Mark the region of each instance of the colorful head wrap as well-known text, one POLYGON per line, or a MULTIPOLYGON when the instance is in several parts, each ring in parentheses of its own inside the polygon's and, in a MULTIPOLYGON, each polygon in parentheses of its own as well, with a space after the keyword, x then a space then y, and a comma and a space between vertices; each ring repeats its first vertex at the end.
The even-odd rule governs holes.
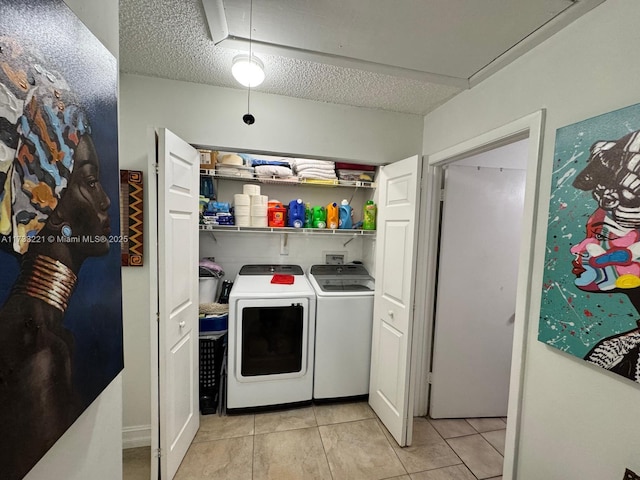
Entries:
POLYGON ((13 235, 13 249, 20 254, 25 253, 29 244, 25 239, 37 235, 58 203, 68 184, 73 169, 75 149, 82 135, 89 132, 89 127, 84 113, 74 100, 65 81, 59 74, 49 71, 32 56, 27 63, 18 46, 6 38, 0 38, 0 104, 0 235, 13 235))

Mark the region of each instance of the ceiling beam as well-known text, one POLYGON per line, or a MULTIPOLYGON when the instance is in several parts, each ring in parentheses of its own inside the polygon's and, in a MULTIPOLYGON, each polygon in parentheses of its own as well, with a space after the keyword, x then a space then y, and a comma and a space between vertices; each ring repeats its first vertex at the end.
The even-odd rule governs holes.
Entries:
MULTIPOLYGON (((469 81, 465 78, 455 77, 410 69, 377 63, 364 60, 286 46, 261 41, 251 40, 253 54, 259 53, 297 59, 305 61, 331 65, 338 67, 347 68, 420 81, 452 86, 463 89, 469 89, 469 81)), ((219 46, 239 50, 249 50, 249 40, 244 37, 229 35, 225 40, 221 42, 219 46)))
POLYGON ((204 8, 206 21, 209 27, 210 34, 214 44, 218 44, 229 36, 228 26, 226 16, 224 9, 223 0, 201 0, 204 8))

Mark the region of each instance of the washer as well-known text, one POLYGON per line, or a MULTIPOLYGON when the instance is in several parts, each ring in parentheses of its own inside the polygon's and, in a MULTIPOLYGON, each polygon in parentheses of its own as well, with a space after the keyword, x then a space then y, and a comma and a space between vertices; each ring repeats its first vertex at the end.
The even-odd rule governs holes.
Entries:
POLYGON ((311 401, 313 388, 314 346, 316 296, 300 265, 244 265, 237 275, 229 296, 229 346, 227 388, 227 410, 298 403, 311 401), (272 283, 278 279, 292 281, 292 283, 272 283))
POLYGON ((313 399, 327 399, 368 395, 369 384, 373 315, 374 291, 375 287, 374 280, 362 265, 315 265, 310 268, 308 276, 317 296, 316 315, 315 359, 313 399))

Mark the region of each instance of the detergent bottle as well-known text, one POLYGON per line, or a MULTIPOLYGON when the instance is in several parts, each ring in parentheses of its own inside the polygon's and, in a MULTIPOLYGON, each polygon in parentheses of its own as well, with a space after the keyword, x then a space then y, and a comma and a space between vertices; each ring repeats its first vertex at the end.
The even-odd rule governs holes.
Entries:
POLYGON ((337 229, 339 225, 338 204, 334 202, 329 204, 328 204, 326 208, 327 228, 332 229, 337 229))
POLYGON ((268 201, 268 227, 284 227, 286 224, 286 210, 281 202, 275 201, 268 201))
POLYGON ((313 206, 312 209, 312 228, 317 228, 321 229, 326 228, 326 214, 324 206, 313 206))
POLYGON ((288 226, 296 228, 302 228, 304 224, 305 220, 305 207, 301 199, 292 200, 289 204, 288 221, 288 226))
POLYGON ((305 215, 304 228, 312 228, 312 224, 313 220, 311 204, 306 202, 305 207, 305 215))
POLYGON ((376 217, 377 209, 376 205, 372 200, 368 200, 365 204, 364 209, 363 226, 363 230, 376 230, 376 217))
POLYGON ((339 229, 352 229, 353 225, 352 214, 353 214, 351 206, 349 204, 348 200, 343 199, 339 208, 339 229))

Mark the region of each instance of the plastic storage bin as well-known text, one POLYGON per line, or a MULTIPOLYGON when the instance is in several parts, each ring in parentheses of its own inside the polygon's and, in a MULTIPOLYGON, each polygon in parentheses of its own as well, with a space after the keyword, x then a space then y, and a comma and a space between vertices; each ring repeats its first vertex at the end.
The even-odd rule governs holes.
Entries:
POLYGON ((218 291, 219 278, 215 277, 199 277, 199 304, 208 303, 213 303, 216 301, 217 289, 218 291))
POLYGON ((199 317, 199 330, 201 335, 213 334, 220 333, 226 333, 228 326, 228 313, 218 315, 212 315, 201 317, 199 317))

